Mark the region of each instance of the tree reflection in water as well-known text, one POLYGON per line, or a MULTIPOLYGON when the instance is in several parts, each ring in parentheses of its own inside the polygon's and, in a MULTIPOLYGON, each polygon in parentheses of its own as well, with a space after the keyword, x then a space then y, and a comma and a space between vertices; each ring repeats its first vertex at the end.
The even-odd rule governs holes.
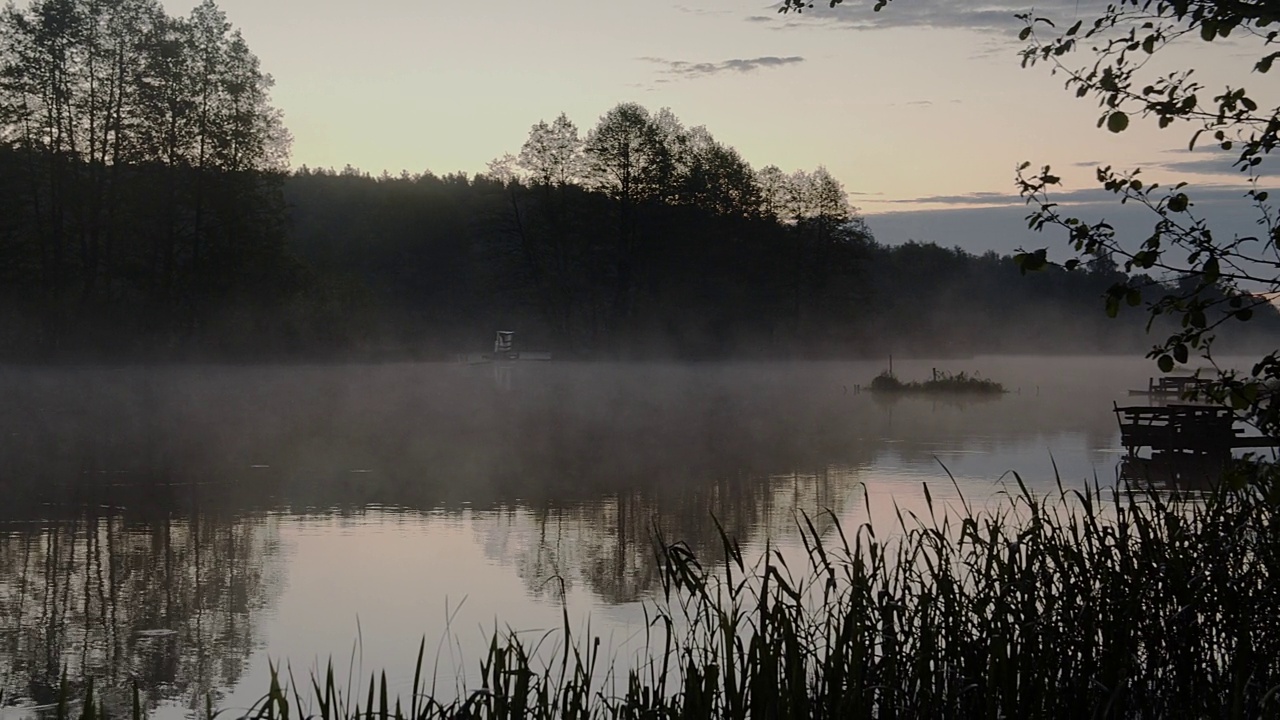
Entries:
POLYGON ((201 506, 195 487, 147 486, 98 488, 88 494, 67 490, 59 503, 44 505, 44 513, 15 520, 0 517, 0 686, 27 697, 6 697, 6 701, 44 705, 57 702, 62 678, 67 678, 73 699, 83 692, 82 683, 91 676, 109 709, 127 715, 135 681, 148 709, 170 701, 201 709, 207 696, 217 702, 223 689, 235 685, 260 642, 257 637, 262 613, 278 598, 284 581, 278 521, 264 512, 226 513, 201 506))
MULTIPOLYGON (((0 574, 0 685, 7 701, 52 702, 63 673, 76 683, 93 674, 117 707, 126 707, 135 677, 150 706, 199 703, 236 685, 261 642, 267 608, 278 602, 288 561, 280 547, 289 522, 318 514, 422 514, 422 527, 437 513, 464 519, 489 558, 514 569, 529 594, 554 601, 561 589, 592 593, 587 603, 626 604, 643 596, 656 582, 652 535, 686 543, 703 558, 723 557, 716 521, 745 546, 794 535, 797 509, 821 522, 824 509, 848 517, 862 501, 859 484, 896 490, 877 475, 888 466, 923 466, 945 484, 937 456, 963 452, 970 473, 993 480, 1009 468, 1010 450, 1075 447, 1081 456, 1116 445, 1111 401, 1147 369, 1111 372, 1113 360, 1035 361, 986 359, 969 366, 1026 390, 989 403, 960 405, 912 398, 889 404, 849 390, 881 370, 879 363, 632 365, 537 363, 517 367, 510 387, 494 388, 491 375, 454 365, 107 368, 0 368, 0 574)), ((904 377, 921 377, 930 365, 903 363, 904 377)))
POLYGON ((770 538, 776 542, 794 535, 804 512, 821 532, 829 528, 832 514, 842 515, 857 484, 856 471, 825 470, 812 474, 796 474, 760 479, 681 484, 662 490, 624 492, 599 501, 570 504, 545 503, 537 507, 508 506, 472 519, 487 556, 496 562, 511 563, 532 595, 555 600, 581 583, 605 604, 623 604, 640 600, 656 586, 658 569, 653 545, 658 538, 686 543, 705 561, 724 556, 720 529, 744 545, 770 538))

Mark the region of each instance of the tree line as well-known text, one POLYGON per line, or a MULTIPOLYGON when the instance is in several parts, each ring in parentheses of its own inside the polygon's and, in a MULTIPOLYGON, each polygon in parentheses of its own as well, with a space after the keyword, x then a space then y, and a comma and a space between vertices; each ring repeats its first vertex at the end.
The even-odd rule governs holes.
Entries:
POLYGON ((788 173, 774 166, 757 169, 702 126, 688 127, 670 111, 620 103, 584 133, 565 115, 533 125, 523 147, 490 163, 483 174, 370 176, 354 168, 287 171, 289 136, 269 96, 272 80, 219 8, 207 0, 185 17, 169 17, 157 0, 37 0, 24 10, 9 6, 0 17, 0 327, 6 359, 226 359, 439 357, 484 348, 496 328, 518 330, 521 343, 577 358, 825 357, 914 353, 1129 350, 1144 346, 1139 323, 1093 317, 1095 300, 1124 276, 1104 258, 1076 270, 1022 277, 1011 258, 922 244, 889 247, 876 242, 839 182, 823 168, 788 173))
POLYGON ((222 11, 207 0, 185 17, 167 16, 158 0, 37 0, 23 10, 11 3, 0 15, 0 279, 5 306, 0 331, 11 353, 139 354, 196 342, 216 315, 238 305, 276 301, 289 292, 288 276, 295 270, 284 243, 281 185, 288 154, 288 138, 279 113, 269 102, 271 79, 222 11))

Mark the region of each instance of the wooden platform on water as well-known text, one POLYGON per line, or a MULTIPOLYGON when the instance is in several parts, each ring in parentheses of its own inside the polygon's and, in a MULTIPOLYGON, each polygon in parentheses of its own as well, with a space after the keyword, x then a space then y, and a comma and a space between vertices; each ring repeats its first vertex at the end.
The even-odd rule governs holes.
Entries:
POLYGON ((532 361, 543 362, 552 360, 551 352, 523 351, 507 353, 457 353, 454 358, 456 362, 473 365, 499 362, 532 361))
POLYGON ((1209 379, 1192 376, 1165 376, 1157 378, 1149 378, 1147 390, 1129 390, 1128 394, 1132 396, 1149 396, 1155 398, 1181 398, 1195 391, 1204 389, 1211 382, 1209 379))
POLYGON ((1120 428, 1122 446, 1133 456, 1140 448, 1149 448, 1154 452, 1212 455, 1228 455, 1232 449, 1272 447, 1280 446, 1280 441, 1262 436, 1246 436, 1243 428, 1237 427, 1237 416, 1228 408, 1214 406, 1172 404, 1163 406, 1146 406, 1114 407, 1120 428))

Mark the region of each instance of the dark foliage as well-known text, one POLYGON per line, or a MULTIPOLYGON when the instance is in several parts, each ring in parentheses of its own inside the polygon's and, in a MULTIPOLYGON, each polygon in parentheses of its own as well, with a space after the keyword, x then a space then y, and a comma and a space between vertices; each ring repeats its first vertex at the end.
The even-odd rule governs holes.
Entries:
POLYGON ((935 372, 934 377, 925 381, 902 381, 891 373, 886 371, 875 377, 868 388, 873 392, 890 393, 964 394, 998 395, 1007 392, 1003 385, 996 381, 961 372, 955 374, 935 372))
MULTIPOLYGON (((496 160, 487 174, 368 176, 355 169, 285 172, 289 138, 269 97, 270 78, 219 9, 207 0, 185 18, 170 18, 155 0, 41 0, 0 18, 0 360, 113 361, 438 358, 485 348, 497 328, 518 330, 523 348, 551 350, 560 357, 623 358, 809 357, 1042 352, 1134 351, 1143 346, 1140 318, 1110 322, 1089 312, 1110 287, 1153 279, 1128 276, 1104 258, 1023 278, 1011 259, 916 243, 890 248, 876 243, 840 185, 825 169, 787 174, 772 166, 756 170, 702 127, 686 127, 671 112, 624 103, 606 112, 584 138, 565 116, 534 125, 520 154, 496 160)), ((1265 336, 1279 318, 1264 304, 1253 333, 1265 336)))

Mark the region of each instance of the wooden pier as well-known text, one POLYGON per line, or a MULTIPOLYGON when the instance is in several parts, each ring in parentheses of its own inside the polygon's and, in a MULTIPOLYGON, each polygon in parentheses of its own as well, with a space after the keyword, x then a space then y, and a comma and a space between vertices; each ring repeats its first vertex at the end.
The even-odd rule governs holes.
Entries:
POLYGON ((1147 390, 1129 390, 1128 394, 1132 396, 1148 396, 1154 399, 1165 399, 1169 398, 1180 399, 1186 398, 1194 392, 1205 389, 1211 381, 1206 378, 1191 376, 1165 376, 1157 378, 1149 378, 1147 390))
POLYGON ((1229 455, 1231 450, 1241 448, 1280 447, 1280 441, 1262 436, 1246 436, 1244 429, 1236 426, 1237 418, 1230 408, 1216 406, 1172 404, 1163 406, 1146 406, 1114 407, 1120 429, 1121 444, 1132 457, 1142 448, 1150 448, 1153 452, 1224 456, 1229 455))

